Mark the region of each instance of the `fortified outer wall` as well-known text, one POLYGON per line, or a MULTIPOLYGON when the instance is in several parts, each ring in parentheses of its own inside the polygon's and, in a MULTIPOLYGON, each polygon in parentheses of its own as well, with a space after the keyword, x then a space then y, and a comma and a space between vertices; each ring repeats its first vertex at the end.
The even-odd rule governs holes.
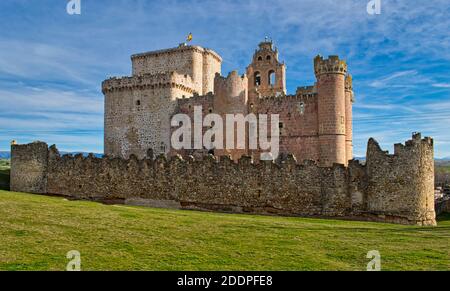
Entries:
POLYGON ((254 165, 249 158, 244 156, 236 164, 228 157, 216 158, 212 156, 202 162, 190 158, 184 161, 179 155, 167 160, 163 155, 153 159, 138 159, 132 155, 129 160, 117 158, 96 158, 92 155, 85 158, 81 155, 74 156, 60 156, 55 146, 48 148, 45 143, 12 146, 12 173, 11 186, 14 191, 55 194, 81 199, 98 200, 120 200, 125 203, 182 208, 286 215, 346 217, 409 224, 436 225, 433 203, 433 141, 429 138, 421 139, 420 135, 416 135, 404 146, 396 145, 396 154, 390 155, 381 151, 375 141, 369 141, 366 166, 353 161, 347 166, 335 164, 331 167, 321 167, 309 160, 299 164, 293 156, 289 156, 279 164, 264 161, 254 165))

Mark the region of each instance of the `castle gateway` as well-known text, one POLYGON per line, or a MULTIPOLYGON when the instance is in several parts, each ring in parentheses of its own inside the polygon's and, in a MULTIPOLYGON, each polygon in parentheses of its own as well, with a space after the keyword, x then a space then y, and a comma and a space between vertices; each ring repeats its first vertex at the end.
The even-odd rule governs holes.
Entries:
MULTIPOLYGON (((203 115, 214 113, 223 116, 227 114, 268 114, 279 114, 279 148, 281 155, 294 154, 298 160, 315 160, 322 166, 330 166, 334 163, 347 165, 353 157, 352 134, 352 105, 353 101, 352 80, 347 70, 347 63, 336 56, 331 56, 327 59, 317 56, 314 60, 314 71, 317 80, 314 85, 298 88, 294 95, 286 95, 286 71, 285 64, 279 61, 278 51, 270 41, 260 43, 245 74, 241 76, 234 70, 226 77, 220 76, 222 59, 216 52, 196 46, 181 45, 176 48, 132 55, 132 77, 112 78, 103 82, 102 89, 105 96, 105 154, 109 156, 127 158, 132 154, 140 158, 147 157, 151 148, 155 154, 179 154, 183 156, 208 154, 207 150, 174 150, 171 145, 171 119, 175 114, 183 113, 193 117, 195 107, 201 106, 203 115)), ((246 148, 244 149, 218 149, 213 152, 216 156, 229 155, 236 161, 243 155, 252 156, 254 160, 259 160, 262 150, 246 148)), ((248 146, 248 129, 245 138, 248 146)))

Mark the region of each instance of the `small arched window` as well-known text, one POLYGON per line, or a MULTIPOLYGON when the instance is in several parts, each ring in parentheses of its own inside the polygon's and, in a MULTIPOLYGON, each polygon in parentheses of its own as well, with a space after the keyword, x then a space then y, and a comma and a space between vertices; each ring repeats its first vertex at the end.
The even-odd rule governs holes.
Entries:
POLYGON ((260 55, 258 58, 258 61, 262 61, 262 57, 260 55))
POLYGON ((260 72, 255 72, 254 76, 255 82, 255 86, 257 86, 257 87, 261 85, 261 76, 260 72))
POLYGON ((166 149, 165 143, 163 142, 161 142, 160 149, 161 152, 165 153, 166 149))
POLYGON ((270 70, 268 74, 268 81, 269 85, 273 85, 271 86, 275 85, 276 81, 275 72, 272 70, 270 70))
POLYGON ((271 56, 269 54, 266 58, 266 60, 270 61, 271 60, 271 56))
POLYGON ((140 106, 141 105, 141 101, 139 100, 137 100, 136 103, 137 106, 140 106))

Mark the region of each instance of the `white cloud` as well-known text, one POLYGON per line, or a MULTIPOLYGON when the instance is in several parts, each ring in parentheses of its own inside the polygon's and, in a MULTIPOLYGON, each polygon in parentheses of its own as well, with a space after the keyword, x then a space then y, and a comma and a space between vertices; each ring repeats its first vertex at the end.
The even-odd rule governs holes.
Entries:
POLYGON ((440 88, 450 88, 450 83, 436 83, 432 84, 433 87, 440 88))

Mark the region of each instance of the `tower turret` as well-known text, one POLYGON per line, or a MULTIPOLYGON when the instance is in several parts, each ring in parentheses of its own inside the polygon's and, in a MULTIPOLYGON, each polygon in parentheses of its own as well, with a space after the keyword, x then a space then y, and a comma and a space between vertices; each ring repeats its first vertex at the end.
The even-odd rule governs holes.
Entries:
POLYGON ((347 73, 347 65, 345 61, 340 60, 338 56, 329 56, 328 60, 320 56, 317 56, 314 60, 314 68, 317 81, 318 103, 319 146, 319 154, 321 166, 332 166, 333 163, 348 165, 346 150, 346 105, 345 80, 347 73))
MULTIPOLYGON (((214 82, 214 93, 215 91, 214 108, 216 113, 222 116, 223 120, 226 120, 226 114, 242 114, 242 116, 246 116, 248 111, 247 112, 248 93, 247 89, 248 83, 247 75, 240 76, 237 71, 232 71, 226 78, 216 74, 214 82)), ((233 160, 238 160, 243 155, 247 154, 248 134, 248 125, 246 125, 246 132, 244 135, 240 135, 235 124, 234 131, 234 145, 233 149, 228 149, 220 150, 216 150, 215 154, 219 156, 224 155, 231 155, 233 160), (236 148, 238 138, 243 138, 246 147, 243 149, 236 148)), ((226 143, 227 136, 224 135, 224 146, 226 143)), ((227 132, 232 129, 226 128, 227 132)))

